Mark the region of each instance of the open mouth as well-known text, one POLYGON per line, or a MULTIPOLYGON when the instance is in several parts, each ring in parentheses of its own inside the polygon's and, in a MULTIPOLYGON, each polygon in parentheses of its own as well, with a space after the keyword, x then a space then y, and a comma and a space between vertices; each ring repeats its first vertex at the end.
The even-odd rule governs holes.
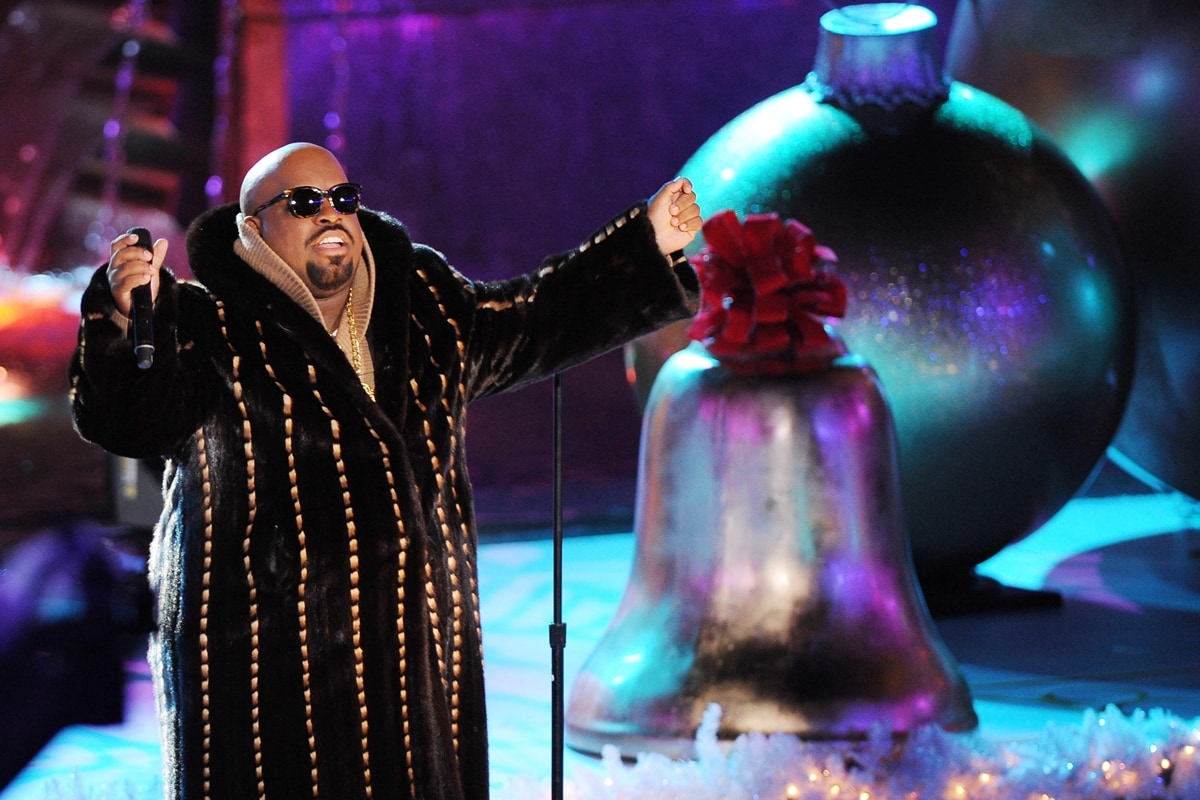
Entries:
POLYGON ((333 231, 323 234, 317 238, 314 244, 314 248, 322 252, 340 252, 348 248, 349 244, 349 238, 345 233, 333 231))

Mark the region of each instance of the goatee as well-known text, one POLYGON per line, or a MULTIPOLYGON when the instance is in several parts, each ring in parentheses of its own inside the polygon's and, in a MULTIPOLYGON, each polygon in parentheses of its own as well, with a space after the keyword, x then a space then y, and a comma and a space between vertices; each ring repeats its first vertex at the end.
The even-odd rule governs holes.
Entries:
POLYGON ((337 257, 324 264, 318 264, 312 261, 307 262, 306 270, 311 286, 321 290, 333 290, 342 286, 350 280, 353 272, 353 264, 347 259, 337 257))

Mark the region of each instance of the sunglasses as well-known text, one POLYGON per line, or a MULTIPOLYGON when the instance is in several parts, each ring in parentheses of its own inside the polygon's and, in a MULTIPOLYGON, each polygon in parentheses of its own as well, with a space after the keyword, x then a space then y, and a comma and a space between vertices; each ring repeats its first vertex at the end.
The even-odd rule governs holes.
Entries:
POLYGON ((325 190, 310 186, 301 186, 288 189, 259 206, 252 212, 251 216, 256 216, 263 210, 276 203, 286 199, 288 211, 297 218, 309 218, 318 214, 327 197, 333 209, 343 215, 356 213, 359 209, 361 201, 361 185, 354 183, 342 183, 325 190))

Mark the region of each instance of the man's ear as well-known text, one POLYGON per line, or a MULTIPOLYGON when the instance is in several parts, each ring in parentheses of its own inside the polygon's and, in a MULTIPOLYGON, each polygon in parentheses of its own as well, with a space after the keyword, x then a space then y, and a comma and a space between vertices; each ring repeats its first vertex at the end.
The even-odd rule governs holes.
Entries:
POLYGON ((245 224, 252 228, 261 236, 261 221, 255 216, 245 216, 244 219, 245 224))

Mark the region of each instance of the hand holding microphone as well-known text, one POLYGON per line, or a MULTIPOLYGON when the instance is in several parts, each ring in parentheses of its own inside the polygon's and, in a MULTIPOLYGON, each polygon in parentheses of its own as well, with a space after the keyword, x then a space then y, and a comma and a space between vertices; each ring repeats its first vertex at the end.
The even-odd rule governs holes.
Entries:
POLYGON ((162 252, 157 254, 149 232, 146 228, 136 227, 112 242, 113 251, 107 272, 112 293, 119 310, 131 318, 131 334, 138 368, 149 369, 153 362, 154 352, 153 329, 153 284, 166 247, 166 240, 160 241, 162 252))
MULTIPOLYGON (((148 369, 153 363, 154 352, 152 311, 153 305, 150 283, 148 282, 134 288, 131 295, 132 301, 132 325, 134 349, 139 369, 148 369)), ((137 246, 153 252, 152 238, 147 228, 141 227, 130 228, 128 234, 137 236, 137 246)))

